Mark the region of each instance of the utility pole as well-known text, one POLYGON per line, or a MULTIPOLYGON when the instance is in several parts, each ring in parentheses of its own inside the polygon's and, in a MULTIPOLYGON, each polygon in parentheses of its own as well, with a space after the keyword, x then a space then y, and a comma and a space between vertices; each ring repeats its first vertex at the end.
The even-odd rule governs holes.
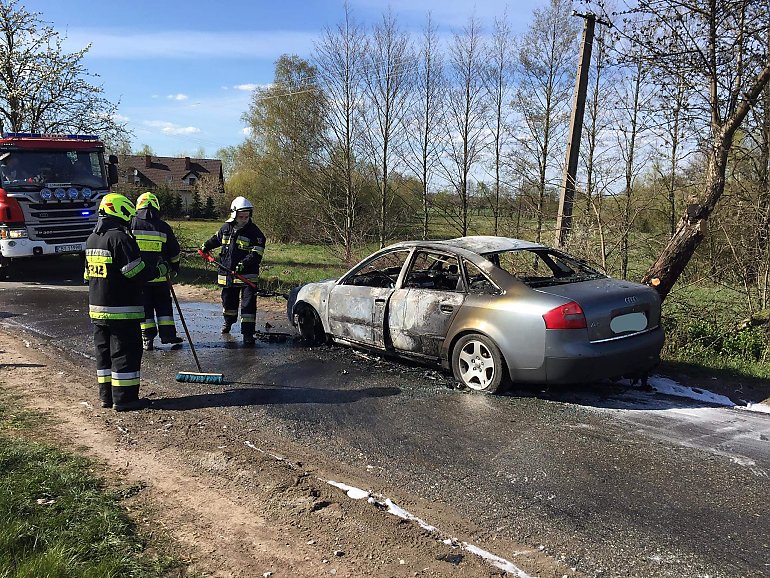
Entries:
POLYGON ((571 229, 573 208, 576 185, 576 179, 587 89, 595 26, 596 22, 606 25, 611 26, 609 22, 598 19, 594 13, 580 13, 574 10, 572 15, 584 18, 580 63, 577 70, 576 85, 573 102, 563 179, 556 225, 555 245, 560 248, 564 246, 571 229))

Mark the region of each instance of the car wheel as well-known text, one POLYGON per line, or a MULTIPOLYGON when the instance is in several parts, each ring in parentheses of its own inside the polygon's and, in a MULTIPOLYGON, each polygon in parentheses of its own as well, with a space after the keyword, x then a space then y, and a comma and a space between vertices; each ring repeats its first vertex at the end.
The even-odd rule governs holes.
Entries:
POLYGON ((297 324, 301 338, 305 341, 312 345, 320 344, 324 342, 326 337, 319 315, 314 308, 307 305, 304 305, 296 311, 297 319, 297 324))
POLYGON ((504 380, 505 364, 499 350, 492 340, 480 334, 468 334, 459 339, 452 352, 452 367, 455 378, 468 388, 490 394, 497 393, 501 388, 504 380))

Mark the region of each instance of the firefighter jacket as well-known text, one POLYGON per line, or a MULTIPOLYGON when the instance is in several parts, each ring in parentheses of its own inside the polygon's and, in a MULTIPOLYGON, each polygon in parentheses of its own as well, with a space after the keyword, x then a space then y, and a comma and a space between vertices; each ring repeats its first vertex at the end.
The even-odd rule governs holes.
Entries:
POLYGON ((219 257, 221 265, 218 272, 218 284, 226 286, 231 282, 237 285, 244 285, 243 281, 237 278, 229 279, 231 271, 235 271, 238 264, 242 265, 239 274, 250 281, 255 282, 259 274, 259 266, 263 256, 266 242, 265 236, 256 224, 249 220, 243 227, 237 229, 234 222, 225 222, 218 232, 206 241, 203 245, 203 249, 207 252, 218 247, 222 247, 219 257))
POLYGON ((162 264, 160 272, 157 266, 147 266, 142 259, 138 245, 128 229, 126 223, 117 217, 102 216, 86 242, 86 265, 84 276, 89 285, 89 314, 93 322, 98 324, 112 321, 141 320, 145 317, 142 295, 142 284, 147 281, 167 272, 167 267, 162 264))
MULTIPOLYGON (((170 225, 161 219, 159 213, 154 207, 138 209, 136 216, 131 220, 131 229, 141 252, 142 259, 148 267, 154 267, 162 260, 167 263, 172 271, 178 272, 181 258, 179 244, 170 225)), ((153 278, 149 282, 158 283, 167 281, 168 276, 153 278)))

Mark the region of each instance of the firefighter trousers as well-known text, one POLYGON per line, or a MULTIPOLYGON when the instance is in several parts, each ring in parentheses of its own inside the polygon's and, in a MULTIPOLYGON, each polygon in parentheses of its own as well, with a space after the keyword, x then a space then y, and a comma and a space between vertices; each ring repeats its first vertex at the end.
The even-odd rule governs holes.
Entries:
POLYGON ((245 284, 243 285, 235 285, 222 288, 222 298, 223 314, 225 321, 231 324, 235 323, 238 318, 238 310, 240 302, 241 332, 244 335, 254 335, 255 331, 256 317, 256 290, 245 284))
POLYGON ((140 320, 120 320, 94 324, 94 340, 100 401, 104 407, 114 406, 123 406, 139 400, 140 369, 142 356, 142 345, 140 320))
POLYGON ((177 334, 173 314, 172 299, 168 283, 164 282, 151 282, 143 284, 143 299, 145 318, 141 323, 142 337, 151 340, 159 335, 163 342, 175 338, 177 334))

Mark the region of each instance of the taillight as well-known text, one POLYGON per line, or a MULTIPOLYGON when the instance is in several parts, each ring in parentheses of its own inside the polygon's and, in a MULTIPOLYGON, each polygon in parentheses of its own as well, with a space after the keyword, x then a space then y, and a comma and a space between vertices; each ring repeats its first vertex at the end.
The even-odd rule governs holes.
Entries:
POLYGON ((572 301, 566 304, 561 305, 549 311, 542 316, 545 322, 546 329, 583 329, 587 327, 585 316, 583 311, 578 303, 572 301))
POLYGON ((7 224, 14 224, 12 223, 25 224, 24 216, 20 204, 15 198, 9 197, 4 189, 0 188, 0 222, 7 224))

